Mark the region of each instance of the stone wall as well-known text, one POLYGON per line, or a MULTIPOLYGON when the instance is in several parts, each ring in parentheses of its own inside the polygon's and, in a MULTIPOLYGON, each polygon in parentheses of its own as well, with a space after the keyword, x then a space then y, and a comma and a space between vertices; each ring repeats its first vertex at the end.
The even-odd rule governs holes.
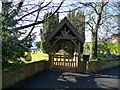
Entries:
POLYGON ((49 63, 46 61, 40 61, 38 62, 32 63, 24 65, 18 68, 13 71, 3 72, 2 75, 2 88, 5 88, 10 86, 16 83, 29 77, 39 72, 41 72, 45 70, 48 70, 49 68, 49 63))
POLYGON ((90 61, 86 62, 86 71, 89 72, 94 72, 100 70, 102 70, 110 68, 115 67, 120 65, 120 59, 108 59, 106 60, 94 61, 90 61))
POLYGON ((78 71, 83 72, 87 71, 86 70, 86 61, 80 61, 79 64, 78 71))
MULTIPOLYGON (((18 68, 13 71, 13 70, 6 72, 2 72, 2 88, 6 88, 20 81, 30 77, 31 76, 32 76, 37 73, 40 72, 47 70, 51 69, 50 68, 50 62, 46 61, 38 61, 40 62, 36 62, 24 65, 18 68)), ((120 59, 109 59, 111 60, 107 60, 93 61, 80 61, 79 64, 79 69, 78 67, 77 71, 86 72, 94 72, 100 70, 102 70, 114 67, 120 65, 120 59)))
POLYGON ((106 69, 118 66, 120 65, 120 59, 116 59, 118 58, 114 59, 110 59, 95 61, 81 61, 79 62, 79 66, 77 70, 81 72, 93 72, 106 69))

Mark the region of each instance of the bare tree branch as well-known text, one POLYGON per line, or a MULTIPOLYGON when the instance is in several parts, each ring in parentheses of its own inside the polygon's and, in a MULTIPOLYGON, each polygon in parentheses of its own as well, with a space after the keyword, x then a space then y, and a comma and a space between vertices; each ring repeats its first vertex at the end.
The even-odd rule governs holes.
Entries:
MULTIPOLYGON (((38 21, 34 23, 23 26, 15 28, 9 29, 10 30, 18 30, 30 27, 36 25, 40 24, 46 21, 47 20, 40 20, 42 21, 38 21)), ((60 8, 65 0, 62 0, 62 1, 56 10, 48 17, 47 18, 47 19, 53 16, 60 8)), ((46 7, 48 5, 47 3, 46 7)), ((45 7, 45 6, 44 5, 44 7, 45 7)), ((42 8, 43 8, 43 7, 42 6, 42 8)), ((38 9, 37 10, 38 12, 38 9)), ((41 10, 41 9, 40 8, 40 10, 41 10)))
POLYGON ((40 7, 40 8, 33 11, 27 14, 16 20, 14 21, 18 21, 21 20, 25 17, 29 15, 42 9, 48 6, 51 2, 50 0, 50 2, 45 5, 46 6, 40 7))
MULTIPOLYGON (((35 26, 34 24, 31 30, 27 36, 24 38, 27 39, 28 38, 34 29, 35 27, 35 26)), ((39 10, 37 14, 37 16, 35 20, 36 23, 37 21, 39 16, 40 10, 39 10)))
POLYGON ((98 11, 97 11, 96 7, 95 7, 91 4, 90 6, 93 8, 97 15, 99 15, 98 11))

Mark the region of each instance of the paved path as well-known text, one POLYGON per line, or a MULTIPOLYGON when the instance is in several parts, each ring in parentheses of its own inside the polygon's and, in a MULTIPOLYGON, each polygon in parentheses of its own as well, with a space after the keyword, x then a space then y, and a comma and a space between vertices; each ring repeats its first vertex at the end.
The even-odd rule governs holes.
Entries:
POLYGON ((120 70, 120 66, 118 67, 102 71, 97 72, 96 75, 85 74, 84 72, 84 74, 77 72, 69 72, 65 71, 67 72, 53 71, 48 71, 41 73, 37 73, 39 74, 35 75, 29 79, 24 81, 25 82, 22 82, 18 85, 13 87, 18 88, 104 88, 111 89, 109 88, 115 89, 113 88, 118 88, 118 85, 120 81, 118 80, 120 80, 120 76, 117 75, 120 75, 120 72, 117 72, 120 70))

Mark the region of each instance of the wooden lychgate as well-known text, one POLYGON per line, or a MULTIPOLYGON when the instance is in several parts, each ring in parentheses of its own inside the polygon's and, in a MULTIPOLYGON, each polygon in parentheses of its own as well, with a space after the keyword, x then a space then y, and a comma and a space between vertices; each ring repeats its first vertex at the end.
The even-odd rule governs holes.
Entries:
POLYGON ((67 18, 66 16, 54 29, 47 37, 46 40, 47 44, 49 47, 49 55, 50 59, 49 60, 51 64, 51 67, 54 68, 69 70, 76 69, 79 67, 80 58, 79 57, 80 55, 83 51, 83 45, 85 41, 84 32, 84 30, 81 30, 81 32, 77 32, 79 31, 77 30, 76 29, 67 18), (60 49, 64 49, 71 55, 57 55, 54 53, 57 53, 60 49), (75 52, 78 53, 74 55, 75 52))

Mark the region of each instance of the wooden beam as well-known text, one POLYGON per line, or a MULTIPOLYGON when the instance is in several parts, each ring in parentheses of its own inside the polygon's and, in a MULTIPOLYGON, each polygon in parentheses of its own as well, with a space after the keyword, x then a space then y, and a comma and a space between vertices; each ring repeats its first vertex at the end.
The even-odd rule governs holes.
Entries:
MULTIPOLYGON (((52 37, 54 37, 57 32, 58 34, 58 31, 60 31, 62 27, 66 24, 67 26, 70 30, 71 31, 73 32, 77 39, 78 37, 79 41, 82 41, 80 42, 84 43, 84 39, 82 35, 82 34, 77 31, 66 17, 59 23, 58 27, 57 25, 56 27, 53 31, 46 39, 47 43, 48 42, 52 39, 54 38, 52 37)), ((67 33, 66 32, 66 34, 67 34, 67 33)))
POLYGON ((57 36, 56 39, 78 39, 75 37, 71 37, 61 36, 57 36))
POLYGON ((77 53, 80 54, 80 49, 81 45, 80 47, 80 42, 78 42, 78 48, 77 53))

